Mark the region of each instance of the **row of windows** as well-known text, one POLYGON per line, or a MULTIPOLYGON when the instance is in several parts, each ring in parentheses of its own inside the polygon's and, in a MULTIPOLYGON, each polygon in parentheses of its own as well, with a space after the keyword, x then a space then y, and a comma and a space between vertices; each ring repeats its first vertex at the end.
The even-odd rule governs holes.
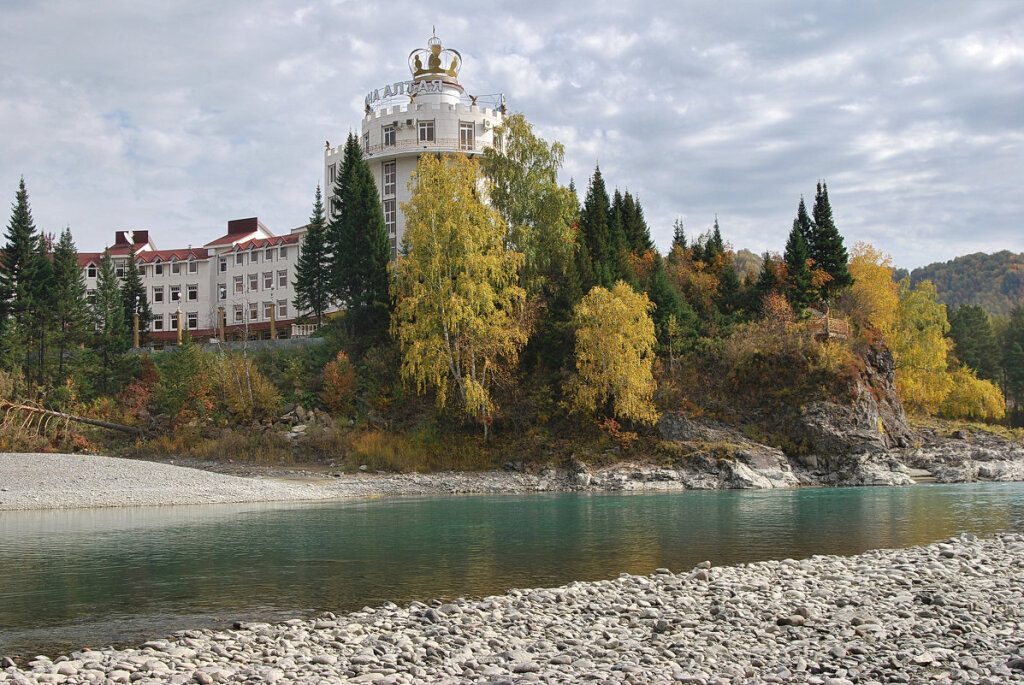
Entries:
MULTIPOLYGON (((248 253, 248 264, 255 264, 261 261, 270 262, 280 259, 287 259, 288 253, 287 245, 279 248, 270 248, 248 252, 235 252, 235 265, 244 265, 246 256, 248 253)), ((184 270, 189 274, 197 274, 199 270, 199 260, 190 259, 186 261, 155 262, 152 264, 154 276, 165 275, 168 265, 170 275, 179 275, 184 270)), ((123 259, 115 263, 115 273, 120 278, 125 277, 126 263, 123 259)), ((90 278, 98 278, 98 265, 90 263, 86 268, 86 275, 90 278)), ((227 271, 228 257, 219 257, 219 268, 222 273, 227 271)), ((145 265, 140 265, 141 275, 145 278, 149 272, 145 265)))
MULTIPOLYGON (((245 286, 247 281, 248 287, 248 291, 252 292, 260 290, 260 274, 256 273, 250 273, 245 277, 241 275, 234 276, 233 281, 233 293, 242 293, 246 291, 245 286)), ((275 276, 274 272, 262 272, 262 279, 263 290, 272 290, 275 286, 275 276)), ((276 273, 276 282, 278 288, 284 288, 288 287, 288 281, 287 270, 278 270, 276 273)), ((226 299, 227 293, 227 284, 218 284, 219 295, 219 299, 226 299)))
MULTIPOLYGON (((459 137, 460 149, 469 150, 474 149, 475 135, 475 124, 471 122, 459 122, 459 137)), ((435 132, 435 120, 422 120, 417 122, 417 141, 423 143, 436 141, 435 132)), ((397 129, 394 123, 382 126, 381 133, 381 148, 395 147, 397 143, 397 129)), ((369 150, 369 132, 363 132, 363 146, 365 150, 369 150)), ((328 171, 329 182, 334 183, 336 170, 332 164, 328 171)))
MULTIPOLYGON (((168 288, 169 302, 177 302, 181 301, 181 285, 170 285, 168 288)), ((199 289, 198 284, 186 284, 187 301, 198 301, 199 289)), ((164 286, 156 286, 152 288, 152 301, 155 303, 164 303, 164 298, 165 290, 164 286)))
MULTIPOLYGON (((282 319, 288 317, 288 309, 287 300, 278 300, 275 307, 275 302, 250 303, 247 308, 235 304, 233 312, 233 323, 244 323, 246 310, 248 310, 248 321, 252 322, 262 320, 269 320, 273 318, 282 319)), ((178 312, 173 312, 168 315, 154 315, 151 321, 151 331, 176 330, 178 326, 178 312), (168 325, 165 329, 165 320, 168 325)), ((185 312, 184 327, 189 330, 194 330, 198 328, 198 312, 185 312)))

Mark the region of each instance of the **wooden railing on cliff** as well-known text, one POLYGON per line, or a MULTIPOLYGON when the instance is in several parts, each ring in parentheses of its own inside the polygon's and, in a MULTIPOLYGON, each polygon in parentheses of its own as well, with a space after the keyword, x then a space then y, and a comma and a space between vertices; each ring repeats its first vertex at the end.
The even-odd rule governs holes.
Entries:
POLYGON ((850 336, 850 331, 848 322, 842 319, 833 318, 827 315, 807 321, 808 330, 817 338, 829 339, 827 338, 846 339, 850 336))

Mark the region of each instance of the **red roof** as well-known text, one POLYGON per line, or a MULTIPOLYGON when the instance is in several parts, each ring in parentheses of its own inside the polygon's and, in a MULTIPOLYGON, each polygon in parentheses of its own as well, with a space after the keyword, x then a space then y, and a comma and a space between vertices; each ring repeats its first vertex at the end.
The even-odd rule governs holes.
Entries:
POLYGON ((210 256, 208 250, 201 248, 189 248, 189 249, 144 251, 137 255, 137 261, 141 263, 151 263, 159 260, 163 262, 169 262, 174 260, 181 261, 186 261, 190 258, 200 260, 206 259, 210 256))
POLYGON ((299 236, 294 234, 283 236, 274 236, 270 238, 261 238, 251 239, 237 244, 236 249, 241 250, 256 249, 281 245, 287 245, 298 244, 299 240, 299 236))

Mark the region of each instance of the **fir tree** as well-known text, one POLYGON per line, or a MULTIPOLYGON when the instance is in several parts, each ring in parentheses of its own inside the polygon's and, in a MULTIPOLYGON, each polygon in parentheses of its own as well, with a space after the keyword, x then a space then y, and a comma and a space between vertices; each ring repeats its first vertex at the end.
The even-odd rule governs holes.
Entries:
POLYGON ((849 273, 848 266, 849 257, 841 236, 835 226, 828 196, 827 185, 820 181, 817 186, 813 212, 813 238, 808 244, 808 250, 815 267, 824 270, 832 279, 824 285, 826 296, 836 293, 852 284, 852 278, 849 273))
POLYGON ((757 307, 762 307, 765 298, 774 293, 779 292, 781 285, 778 278, 778 273, 775 260, 770 253, 766 251, 762 257, 762 262, 759 274, 756 282, 753 287, 755 293, 756 293, 757 307))
POLYGON ((709 253, 709 256, 720 256, 725 254, 725 248, 719 225, 718 219, 716 214, 712 231, 708 244, 712 249, 714 253, 709 253))
POLYGON ((334 278, 333 295, 347 307, 350 325, 368 330, 373 335, 382 334, 386 329, 392 307, 388 266, 391 254, 389 241, 378 192, 371 172, 363 157, 357 137, 351 132, 346 143, 344 161, 334 189, 339 206, 328 227, 328 247, 332 256, 331 268, 334 278))
POLYGON ((1003 335, 1003 367, 1005 375, 1005 395, 1014 400, 1015 406, 1011 416, 1011 422, 1016 426, 1024 425, 1024 305, 1018 305, 1011 311, 1008 325, 1003 335))
POLYGON ((692 309, 672 286, 667 276, 662 258, 655 252, 655 262, 648 281, 647 293, 650 300, 655 306, 652 316, 659 344, 667 350, 672 344, 675 348, 670 352, 674 353, 686 347, 686 341, 696 339, 698 328, 696 315, 692 309), (670 331, 670 317, 676 330, 670 331), (677 336, 676 340, 669 339, 677 336))
POLYGON ((623 225, 629 249, 634 253, 641 254, 645 251, 655 249, 644 216, 643 209, 638 200, 627 191, 623 198, 623 225))
POLYGON ((812 220, 807 211, 803 197, 801 196, 794 225, 800 232, 809 253, 814 240, 814 226, 812 220))
POLYGON ((674 252, 678 248, 684 251, 687 249, 687 242, 685 234, 684 225, 681 219, 677 218, 674 223, 673 230, 673 237, 670 252, 674 252))
POLYGON ((88 320, 84 274, 78 263, 78 253, 73 241, 70 229, 65 227, 53 251, 53 270, 54 316, 56 325, 57 365, 57 381, 62 382, 64 375, 66 354, 76 342, 83 340, 88 320))
POLYGON ((798 219, 794 221, 793 227, 787 241, 784 256, 784 261, 787 273, 786 296, 795 311, 799 313, 816 300, 816 294, 813 287, 811 271, 808 264, 808 251, 798 219))
POLYGON ((124 321, 130 333, 134 333, 134 315, 138 315, 139 322, 140 344, 141 345, 153 317, 146 295, 146 289, 142 282, 140 273, 133 254, 129 254, 125 271, 124 281, 121 286, 122 305, 124 310, 124 321))
POLYGON ((25 364, 24 371, 27 379, 33 379, 41 386, 45 386, 47 343, 53 328, 54 299, 53 282, 53 267, 49 254, 51 245, 49 239, 40 233, 35 240, 35 245, 25 272, 26 287, 25 310, 25 364))
POLYGON ((320 185, 316 189, 313 211, 302 245, 296 271, 294 306, 300 313, 313 315, 318 323, 322 323, 323 314, 330 305, 331 298, 330 293, 331 289, 329 255, 326 244, 326 223, 320 185))

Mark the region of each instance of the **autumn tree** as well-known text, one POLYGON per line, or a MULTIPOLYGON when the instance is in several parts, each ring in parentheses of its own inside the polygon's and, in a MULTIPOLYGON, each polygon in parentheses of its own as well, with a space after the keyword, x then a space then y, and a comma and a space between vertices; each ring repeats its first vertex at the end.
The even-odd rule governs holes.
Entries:
POLYGON ((869 244, 861 242, 854 245, 849 263, 849 270, 854 282, 841 303, 842 307, 849 313, 862 318, 880 330, 887 341, 891 343, 895 332, 900 305, 900 300, 897 283, 893 279, 894 268, 891 257, 869 244))
POLYGON ((484 426, 485 438, 496 408, 490 390, 496 376, 513 368, 528 335, 522 317, 526 292, 516 281, 524 256, 505 247, 506 227, 497 210, 485 204, 477 190, 480 179, 478 162, 465 157, 424 155, 418 162, 411 201, 403 205, 409 254, 396 261, 396 306, 391 325, 402 351, 401 376, 416 385, 418 393, 434 387, 438 405, 444 407, 452 388, 466 413, 484 426))
POLYGON ((645 294, 637 293, 621 280, 610 290, 598 286, 592 289, 576 306, 575 321, 577 327, 575 353, 577 374, 568 387, 569 404, 573 411, 585 414, 609 412, 618 418, 651 424, 658 419, 652 400, 656 385, 652 372, 656 340, 654 324, 650 316, 652 305, 645 294))
POLYGON ((482 172, 489 182, 488 195, 491 206, 499 212, 506 226, 505 248, 523 254, 519 282, 531 295, 540 292, 551 278, 561 278, 571 259, 574 243, 573 223, 577 212, 576 200, 569 190, 558 184, 557 175, 564 158, 564 147, 558 142, 549 143, 534 134, 532 126, 520 112, 509 116, 495 129, 494 138, 501 143, 486 149, 481 164, 482 172))
POLYGON ((902 403, 912 412, 923 414, 935 414, 952 387, 952 382, 947 372, 947 355, 952 343, 945 337, 949 327, 945 306, 938 302, 934 285, 925 280, 912 289, 907 278, 899 283, 899 305, 894 333, 890 344, 896 363, 896 383, 902 403))
POLYGON ((296 271, 294 306, 299 313, 313 315, 321 324, 323 315, 331 303, 331 282, 330 255, 326 242, 326 220, 320 187, 318 183, 312 212, 303 241, 296 271))

